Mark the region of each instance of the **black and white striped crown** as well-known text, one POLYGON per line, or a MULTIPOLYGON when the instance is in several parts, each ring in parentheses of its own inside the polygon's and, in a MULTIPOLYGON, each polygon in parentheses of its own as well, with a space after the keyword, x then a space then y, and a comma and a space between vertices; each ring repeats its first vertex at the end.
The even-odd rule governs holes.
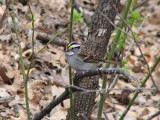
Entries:
POLYGON ((70 42, 72 43, 69 43, 67 47, 68 49, 75 48, 80 48, 80 45, 74 42, 70 42))

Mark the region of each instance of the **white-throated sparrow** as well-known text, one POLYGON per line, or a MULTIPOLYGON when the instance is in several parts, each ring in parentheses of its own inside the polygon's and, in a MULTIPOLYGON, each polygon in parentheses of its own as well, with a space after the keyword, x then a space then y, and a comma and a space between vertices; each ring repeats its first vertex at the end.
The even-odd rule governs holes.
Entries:
POLYGON ((85 48, 74 42, 70 43, 69 43, 66 48, 65 53, 66 51, 66 60, 70 66, 76 70, 85 71, 93 69, 95 69, 103 63, 101 62, 105 63, 104 62, 115 64, 117 64, 116 62, 108 61, 106 61, 97 56, 95 56, 90 52, 85 49, 85 48))

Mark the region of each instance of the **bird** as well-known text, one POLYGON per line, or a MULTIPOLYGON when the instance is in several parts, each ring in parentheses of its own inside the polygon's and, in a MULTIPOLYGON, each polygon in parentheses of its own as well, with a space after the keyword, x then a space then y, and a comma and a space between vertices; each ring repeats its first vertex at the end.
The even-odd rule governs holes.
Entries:
POLYGON ((83 47, 79 44, 75 42, 73 42, 69 43, 66 47, 65 54, 66 52, 66 60, 69 65, 70 66, 74 69, 78 71, 86 71, 98 68, 99 67, 103 64, 102 63, 106 62, 108 63, 117 64, 116 62, 110 61, 106 61, 97 56, 95 56, 92 52, 88 51, 85 47, 83 47))

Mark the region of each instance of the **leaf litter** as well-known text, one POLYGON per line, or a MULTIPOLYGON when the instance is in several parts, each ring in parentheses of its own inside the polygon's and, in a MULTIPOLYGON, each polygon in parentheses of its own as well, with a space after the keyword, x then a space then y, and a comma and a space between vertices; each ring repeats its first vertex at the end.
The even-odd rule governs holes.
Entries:
MULTIPOLYGON (((16 36, 13 29, 13 24, 9 15, 4 21, 3 27, 0 30, 0 94, 0 117, 4 120, 27 120, 24 92, 24 83, 20 66, 19 50, 17 44, 16 36)), ((65 61, 65 57, 64 48, 53 45, 49 45, 37 55, 29 74, 29 86, 28 84, 30 108, 32 115, 43 109, 48 103, 60 95, 64 90, 65 85, 69 84, 68 73, 68 66, 65 61)), ((68 0, 31 0, 30 2, 32 11, 36 19, 35 24, 35 37, 39 31, 52 35, 63 31, 69 24, 70 8, 70 4, 68 0)), ((141 28, 138 39, 139 44, 150 67, 154 64, 156 59, 160 54, 160 36, 159 38, 160 27, 158 27, 159 19, 159 12, 158 12, 160 5, 155 1, 149 1, 146 5, 141 7, 143 17, 150 11, 151 13, 150 17, 141 28)), ((22 47, 25 69, 27 71, 31 59, 32 53, 31 42, 32 44, 32 22, 29 16, 29 10, 25 2, 16 2, 15 9, 17 24, 22 47)), ((126 117, 126 120, 135 120, 139 119, 144 120, 149 116, 159 110, 160 106, 160 93, 155 93, 151 91, 145 91, 140 93, 131 109, 126 117)), ((131 84, 120 79, 115 88, 133 88, 138 86, 148 73, 143 59, 136 46, 132 47, 133 52, 128 55, 127 60, 129 61, 127 65, 132 67, 130 74, 140 81, 138 85, 134 80, 131 84)), ((111 91, 109 97, 105 100, 104 109, 111 120, 114 119, 118 119, 124 110, 129 101, 133 96, 134 92, 122 91, 111 91)), ((56 120, 65 119, 69 105, 69 100, 64 100, 64 108, 60 105, 56 106, 52 111, 48 117, 47 115, 44 119, 49 119, 56 120)), ((74 40, 75 38, 77 42, 83 43, 87 36, 87 31, 88 27, 84 24, 81 26, 75 25, 73 31, 74 40)), ((79 5, 83 8, 87 17, 91 17, 95 10, 97 1, 95 0, 84 0, 82 1, 77 1, 79 5)), ((160 79, 160 62, 153 74, 154 79, 159 87, 160 79)), ((99 97, 97 97, 95 107, 90 120, 96 119, 98 108, 99 97)), ((35 38, 35 52, 37 52, 45 45, 35 38)), ((150 88, 154 87, 150 78, 145 87, 150 88)), ((4 14, 5 5, 1 5, 0 10, 0 17, 4 14)), ((65 33, 60 37, 64 40, 68 40, 68 34, 65 33)), ((153 120, 158 120, 159 116, 158 116, 153 120)))

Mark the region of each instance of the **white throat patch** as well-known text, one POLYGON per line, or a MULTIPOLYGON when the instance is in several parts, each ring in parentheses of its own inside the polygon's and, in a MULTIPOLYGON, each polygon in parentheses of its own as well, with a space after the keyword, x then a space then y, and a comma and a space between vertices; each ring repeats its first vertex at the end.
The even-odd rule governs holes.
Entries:
POLYGON ((75 54, 73 53, 75 52, 70 51, 65 53, 67 54, 66 55, 70 56, 75 54))

